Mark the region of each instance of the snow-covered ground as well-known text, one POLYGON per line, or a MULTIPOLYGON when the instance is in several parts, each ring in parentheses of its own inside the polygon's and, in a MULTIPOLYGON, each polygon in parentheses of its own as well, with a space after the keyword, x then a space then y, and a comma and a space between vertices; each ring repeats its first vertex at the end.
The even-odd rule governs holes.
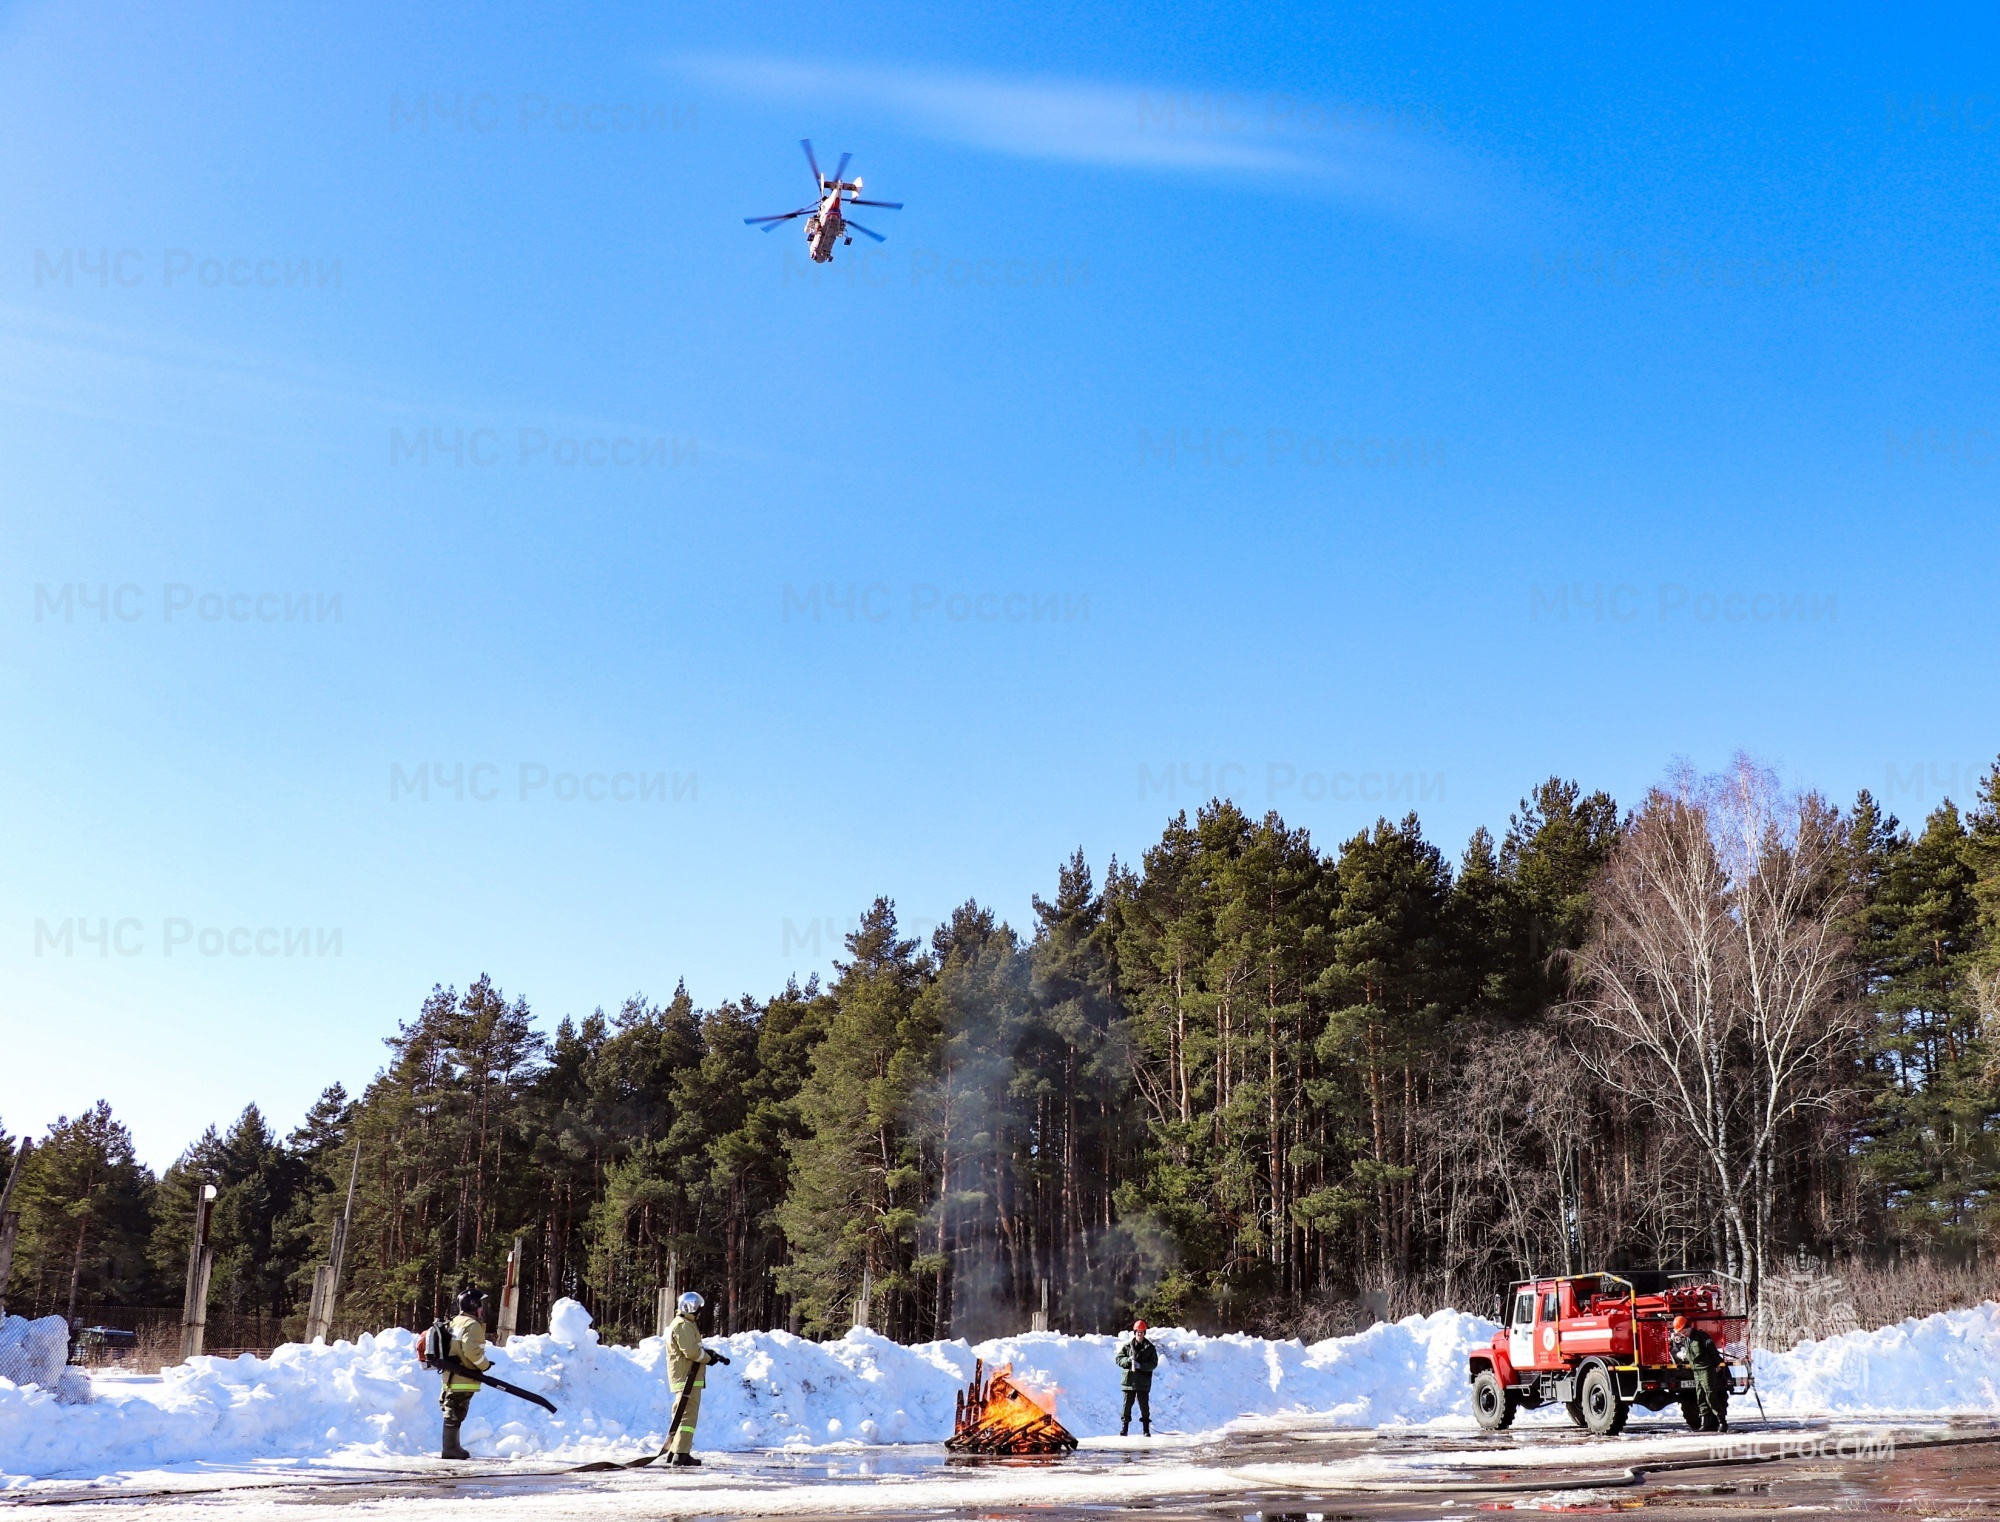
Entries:
MULTIPOLYGON (((83 1477, 223 1465, 383 1465, 436 1453, 438 1379, 417 1366, 415 1334, 394 1330, 331 1346, 283 1346, 269 1358, 202 1358, 153 1378, 97 1376, 88 1404, 65 1404, 39 1386, 0 1381, 0 1487, 53 1476, 83 1477)), ((968 1382, 975 1356, 1012 1367, 1021 1386, 1051 1398, 1062 1421, 1086 1440, 1116 1432, 1119 1399, 1114 1337, 1029 1334, 970 1346, 958 1341, 906 1347, 858 1330, 837 1342, 811 1343, 778 1331, 712 1339, 734 1362, 711 1371, 698 1440, 705 1451, 816 1450, 828 1446, 939 1443, 950 1433, 954 1394, 968 1382)), ((1312 1345, 1156 1329, 1162 1357, 1154 1398, 1155 1431, 1200 1434, 1306 1417, 1316 1426, 1470 1429, 1464 1352, 1494 1330, 1485 1319, 1447 1310, 1312 1345)), ((637 1454, 657 1446, 669 1414, 659 1339, 631 1348, 601 1346, 582 1307, 562 1301, 546 1334, 518 1337, 494 1353, 495 1375, 548 1396, 559 1408, 554 1416, 493 1390, 479 1394, 464 1436, 476 1453, 549 1466, 637 1454)), ((1758 1357, 1758 1382, 1772 1417, 1899 1413, 2000 1415, 2000 1305, 1989 1304, 1758 1357)), ((1560 1412, 1531 1414, 1525 1423, 1564 1423, 1560 1412)))

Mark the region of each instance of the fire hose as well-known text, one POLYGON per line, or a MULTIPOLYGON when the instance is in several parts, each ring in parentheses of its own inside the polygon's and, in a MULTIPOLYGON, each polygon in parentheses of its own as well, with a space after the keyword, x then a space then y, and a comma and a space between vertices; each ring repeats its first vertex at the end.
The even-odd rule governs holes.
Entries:
MULTIPOLYGON (((650 1466, 668 1453, 686 1410, 691 1393, 695 1386, 694 1371, 691 1370, 673 1409, 661 1447, 656 1453, 628 1461, 601 1460, 574 1467, 570 1473, 591 1473, 620 1468, 636 1469, 650 1466)), ((704 1348, 705 1363, 727 1366, 730 1361, 726 1356, 704 1348)))

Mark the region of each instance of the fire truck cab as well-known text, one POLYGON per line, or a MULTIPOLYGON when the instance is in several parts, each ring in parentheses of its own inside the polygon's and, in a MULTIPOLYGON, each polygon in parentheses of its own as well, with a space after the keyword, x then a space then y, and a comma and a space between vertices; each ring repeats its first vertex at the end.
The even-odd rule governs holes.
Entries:
POLYGON ((1574 1425, 1604 1436, 1621 1431, 1634 1404, 1656 1412, 1678 1402, 1689 1427, 1698 1425, 1691 1370, 1676 1362, 1669 1347, 1672 1319, 1681 1315, 1710 1334, 1723 1351, 1748 1363, 1747 1324, 1740 1284, 1720 1274, 1628 1270, 1519 1280, 1510 1284, 1499 1305, 1502 1327, 1487 1347, 1474 1348, 1469 1357, 1474 1413, 1485 1430, 1506 1429, 1518 1411, 1560 1401, 1574 1425))

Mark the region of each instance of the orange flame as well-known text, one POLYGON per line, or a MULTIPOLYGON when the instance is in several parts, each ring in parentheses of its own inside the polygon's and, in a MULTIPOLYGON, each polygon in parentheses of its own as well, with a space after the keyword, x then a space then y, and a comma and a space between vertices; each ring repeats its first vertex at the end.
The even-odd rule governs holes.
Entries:
POLYGON ((1002 1367, 987 1379, 977 1367, 971 1388, 961 1395, 953 1439, 948 1446, 958 1450, 988 1453, 1060 1453, 1074 1448, 1077 1442, 1054 1417, 1055 1391, 1029 1393, 1013 1383, 1011 1365, 1002 1367))
POLYGON ((991 1379, 981 1420, 1007 1429, 1025 1427, 1047 1416, 1053 1415, 1052 1409, 1046 1409, 1031 1396, 1012 1382, 1010 1370, 1004 1368, 991 1379))

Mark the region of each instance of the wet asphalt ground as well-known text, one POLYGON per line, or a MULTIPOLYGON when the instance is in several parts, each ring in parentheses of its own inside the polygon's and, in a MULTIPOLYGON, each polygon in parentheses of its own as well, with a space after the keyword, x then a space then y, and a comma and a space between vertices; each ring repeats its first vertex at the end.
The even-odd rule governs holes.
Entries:
MULTIPOLYGON (((1941 1421, 1873 1424, 1745 1423, 1724 1438, 1697 1440, 1668 1423, 1634 1425, 1633 1438, 1682 1438, 1674 1445, 1591 1442, 1558 1428, 1526 1428, 1499 1434, 1269 1428, 1193 1446, 1097 1447, 1053 1460, 959 1459, 937 1447, 733 1454, 712 1457, 704 1476, 824 1495, 826 1519, 850 1517, 848 1491, 892 1478, 975 1481, 984 1473, 1026 1470, 1048 1477, 1160 1473, 1159 1495, 1104 1504, 935 1505, 903 1512, 881 1510, 882 1497, 853 1497, 870 1518, 987 1519, 1004 1517, 1071 1522, 1130 1515, 1158 1522, 1418 1522, 1510 1514, 1605 1515, 1633 1511, 1681 1522, 1784 1517, 2000 1519, 2000 1422, 1941 1421), (1227 1497, 1176 1491, 1192 1465, 1242 1487, 1227 1497)), ((541 1468, 427 1465, 407 1471, 295 1472, 267 1477, 179 1475, 157 1490, 55 1481, 0 1495, 0 1507, 175 1510, 193 1513, 257 1502, 288 1509, 396 1502, 506 1500, 555 1515, 589 1493, 614 1489, 635 1517, 648 1513, 647 1492, 662 1496, 682 1484, 679 1473, 662 1469, 584 1475, 541 1468)), ((715 1515, 756 1516, 755 1501, 715 1515)), ((787 1518, 814 1515, 788 1506, 787 1518)))

